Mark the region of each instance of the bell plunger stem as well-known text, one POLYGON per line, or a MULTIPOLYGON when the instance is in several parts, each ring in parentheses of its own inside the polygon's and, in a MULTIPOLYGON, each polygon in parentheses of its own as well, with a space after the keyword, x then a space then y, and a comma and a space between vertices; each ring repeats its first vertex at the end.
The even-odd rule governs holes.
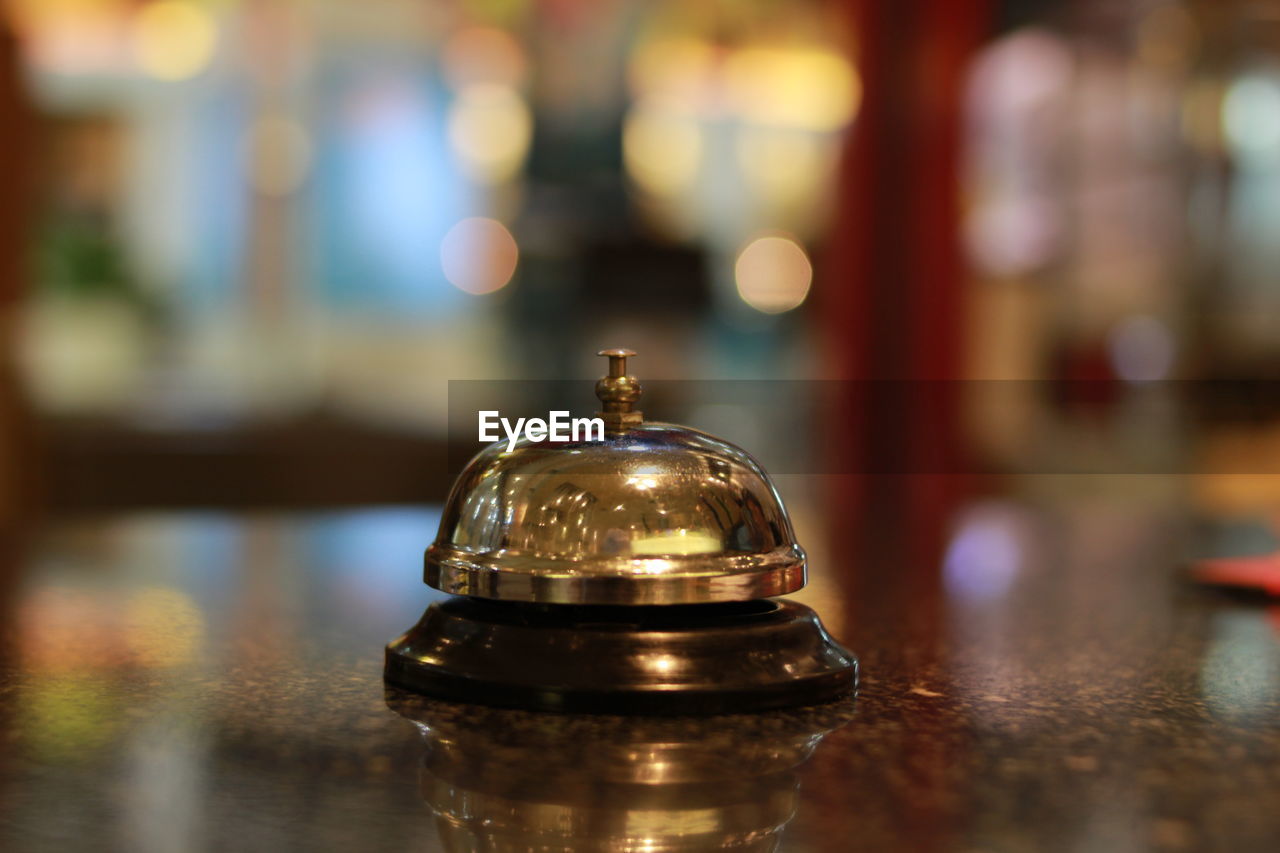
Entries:
POLYGON ((616 430, 642 422, 642 413, 634 409, 642 390, 640 383, 633 377, 626 374, 626 359, 636 355, 634 351, 622 348, 611 348, 599 351, 598 355, 609 358, 609 371, 607 376, 599 380, 596 385, 596 394, 602 404, 601 416, 608 430, 616 430))

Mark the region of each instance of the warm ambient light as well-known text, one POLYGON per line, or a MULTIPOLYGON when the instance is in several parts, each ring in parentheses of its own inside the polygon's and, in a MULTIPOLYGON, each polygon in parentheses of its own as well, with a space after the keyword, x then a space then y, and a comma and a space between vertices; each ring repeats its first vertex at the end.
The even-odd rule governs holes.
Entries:
POLYGON ((702 132, 695 117, 663 105, 641 102, 626 117, 623 132, 623 148, 624 162, 628 175, 642 189, 659 196, 673 195, 688 187, 695 180, 702 156, 702 132))
POLYGON ((812 278, 812 266, 803 248, 791 238, 780 236, 765 236, 752 240, 739 254, 735 267, 735 280, 739 295, 749 306, 764 313, 775 314, 791 310, 802 304, 809 291, 812 278))
POLYGON ((158 79, 172 81, 187 79, 196 75, 208 65, 213 55, 216 39, 216 26, 208 12, 193 3, 176 0, 162 0, 146 4, 140 9, 134 21, 133 44, 135 59, 142 71, 158 79))
POLYGON ((686 38, 652 40, 639 46, 628 64, 629 87, 635 99, 658 98, 692 112, 704 112, 715 91, 718 62, 718 48, 702 40, 686 38))
POLYGON ((863 87, 854 64, 833 44, 742 45, 735 40, 717 43, 694 38, 660 38, 639 43, 628 63, 628 84, 633 100, 624 120, 622 144, 624 168, 644 213, 667 235, 688 240, 707 230, 722 230, 724 221, 743 221, 800 234, 810 234, 819 223, 844 129, 852 123, 859 108, 863 87), (731 194, 722 190, 731 185, 739 190, 731 194))
POLYGON ((838 130, 852 121, 861 100, 861 81, 850 62, 838 54, 823 50, 797 49, 749 48, 733 52, 726 61, 725 80, 729 101, 738 113, 749 121, 766 126, 787 127, 822 132, 838 130))
POLYGON ((833 173, 837 150, 824 136, 788 128, 747 127, 742 129, 736 144, 737 162, 749 184, 762 193, 765 199, 775 205, 807 205, 819 192, 824 179, 833 173))
POLYGON ((465 171, 474 179, 488 183, 499 183, 511 179, 522 165, 529 146, 532 133, 532 118, 524 99, 510 86, 484 83, 466 86, 458 95, 451 108, 448 123, 449 140, 465 171))
POLYGON ((467 218, 456 224, 444 237, 441 247, 441 260, 444 273, 449 282, 463 291, 474 294, 485 294, 501 289, 510 281, 518 262, 518 246, 509 231, 496 220, 484 218, 467 218))
POLYGON ((35 67, 62 75, 118 73, 121 57, 120 20, 131 11, 119 0, 8 0, 0 5, 0 13, 21 41, 24 55, 35 67))

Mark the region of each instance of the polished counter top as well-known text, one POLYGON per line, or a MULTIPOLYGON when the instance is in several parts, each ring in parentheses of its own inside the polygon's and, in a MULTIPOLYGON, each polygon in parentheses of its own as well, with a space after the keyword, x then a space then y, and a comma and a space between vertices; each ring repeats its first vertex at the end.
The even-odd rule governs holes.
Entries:
POLYGON ((432 511, 395 509, 297 515, 151 514, 51 523, 20 552, 4 553, 0 661, 0 850, 572 850, 1001 851, 1276 850, 1280 845, 1280 619, 1268 607, 1188 586, 1179 574, 1189 554, 1251 547, 1229 528, 1207 525, 1173 503, 1089 500, 1063 503, 987 501, 963 511, 935 567, 862 559, 837 571, 827 549, 814 549, 814 582, 799 598, 819 610, 833 633, 861 657, 863 677, 857 702, 797 711, 700 719, 564 717, 432 702, 382 685, 382 645, 414 622, 435 594, 421 584, 420 556, 439 518, 432 511))

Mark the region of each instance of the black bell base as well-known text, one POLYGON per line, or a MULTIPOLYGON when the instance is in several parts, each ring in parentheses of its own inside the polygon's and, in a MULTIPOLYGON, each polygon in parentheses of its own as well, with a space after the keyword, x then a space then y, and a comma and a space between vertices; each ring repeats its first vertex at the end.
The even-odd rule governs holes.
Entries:
POLYGON ((829 637, 812 609, 791 601, 766 599, 736 603, 631 607, 523 604, 457 596, 431 605, 416 626, 386 648, 385 679, 392 684, 444 700, 545 711, 622 714, 726 714, 819 704, 852 695, 857 683, 857 659, 829 637))

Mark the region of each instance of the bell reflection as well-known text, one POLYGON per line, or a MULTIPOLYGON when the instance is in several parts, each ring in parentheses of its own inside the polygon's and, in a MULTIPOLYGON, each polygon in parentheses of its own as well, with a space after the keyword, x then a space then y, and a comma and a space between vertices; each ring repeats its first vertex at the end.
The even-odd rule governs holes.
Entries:
POLYGON ((713 850, 774 851, 799 802, 796 772, 826 734, 852 719, 853 702, 760 714, 710 718, 661 718, 551 715, 439 702, 390 687, 386 693, 389 707, 418 726, 426 742, 420 779, 422 797, 435 816, 444 848, 451 851, 598 851, 646 853, 713 850))

